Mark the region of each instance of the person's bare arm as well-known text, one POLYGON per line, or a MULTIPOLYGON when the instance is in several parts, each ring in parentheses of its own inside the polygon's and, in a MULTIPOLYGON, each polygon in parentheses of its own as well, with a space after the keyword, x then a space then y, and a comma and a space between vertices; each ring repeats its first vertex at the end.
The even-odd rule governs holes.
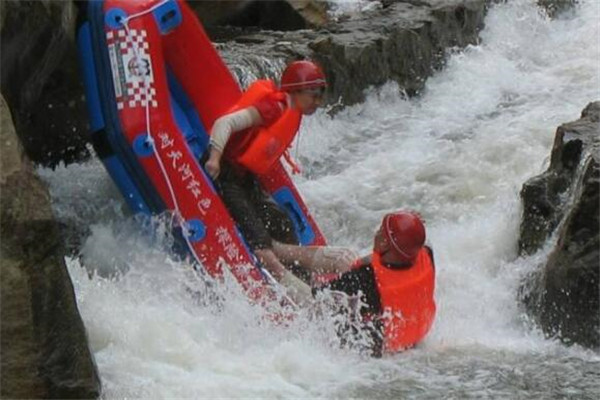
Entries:
POLYGON ((209 158, 205 165, 206 172, 214 179, 217 178, 220 172, 220 161, 225 148, 232 134, 239 131, 262 124, 262 119, 258 111, 255 107, 251 106, 223 116, 217 119, 213 125, 210 137, 210 151, 209 158))
POLYGON ((283 262, 287 264, 297 263, 301 266, 311 271, 318 273, 342 273, 351 269, 352 265, 359 257, 354 251, 346 248, 322 246, 298 246, 285 244, 273 241, 273 250, 277 257, 283 262))

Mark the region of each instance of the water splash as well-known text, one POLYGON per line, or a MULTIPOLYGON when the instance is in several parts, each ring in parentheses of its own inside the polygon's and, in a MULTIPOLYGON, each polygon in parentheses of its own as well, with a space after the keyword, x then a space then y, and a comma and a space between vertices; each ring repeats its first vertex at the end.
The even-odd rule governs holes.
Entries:
POLYGON ((248 46, 232 43, 223 43, 216 46, 217 48, 239 84, 242 88, 246 88, 254 81, 258 79, 271 79, 277 82, 286 65, 285 55, 278 58, 270 58, 260 54, 256 47, 248 46))

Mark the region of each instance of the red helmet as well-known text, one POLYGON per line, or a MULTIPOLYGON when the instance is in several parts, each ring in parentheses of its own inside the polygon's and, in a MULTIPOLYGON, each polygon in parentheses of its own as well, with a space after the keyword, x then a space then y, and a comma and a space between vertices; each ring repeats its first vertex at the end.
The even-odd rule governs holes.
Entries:
POLYGON ((326 87, 327 85, 325 76, 322 70, 318 65, 311 61, 303 60, 305 61, 294 61, 287 66, 282 75, 280 89, 286 91, 291 91, 326 87))
POLYGON ((389 243, 392 251, 404 261, 410 262, 414 262, 417 255, 425 243, 426 236, 424 224, 421 219, 416 213, 403 211, 399 211, 385 215, 382 222, 381 230, 384 236, 389 243))

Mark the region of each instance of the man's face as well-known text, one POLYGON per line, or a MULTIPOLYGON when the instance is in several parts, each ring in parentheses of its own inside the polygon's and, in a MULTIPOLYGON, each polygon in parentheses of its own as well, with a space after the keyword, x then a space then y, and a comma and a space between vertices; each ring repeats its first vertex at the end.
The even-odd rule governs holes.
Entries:
POLYGON ((324 92, 324 88, 316 88, 314 89, 310 89, 298 91, 292 93, 292 98, 295 105, 300 111, 304 115, 312 115, 316 110, 322 104, 324 92))
POLYGON ((382 255, 386 253, 390 250, 390 245, 387 239, 383 233, 383 231, 381 227, 380 227, 378 231, 376 232, 374 240, 374 252, 378 253, 378 254, 382 255))

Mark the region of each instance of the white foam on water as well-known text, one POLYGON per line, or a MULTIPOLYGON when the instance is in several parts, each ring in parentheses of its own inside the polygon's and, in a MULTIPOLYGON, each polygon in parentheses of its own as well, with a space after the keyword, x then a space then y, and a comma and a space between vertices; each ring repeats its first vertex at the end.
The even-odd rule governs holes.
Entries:
POLYGON ((376 9, 381 7, 381 2, 376 0, 326 0, 329 6, 328 13, 333 20, 350 17, 357 16, 366 11, 376 9))
POLYGON ((515 1, 491 7, 480 43, 450 57, 445 69, 429 79, 421 98, 405 100, 392 83, 369 95, 365 103, 348 108, 332 118, 321 112, 304 122, 299 150, 308 176, 296 180, 331 243, 367 252, 383 213, 403 207, 418 210, 427 221, 428 239, 436 252, 438 315, 431 334, 418 349, 381 360, 372 360, 352 351, 339 349, 328 321, 301 317, 286 327, 266 322, 263 311, 249 305, 233 284, 216 290, 217 302, 187 264, 172 259, 136 228, 138 223, 106 203, 115 196, 112 186, 97 183, 108 179, 98 161, 41 172, 50 186, 60 218, 92 225, 80 258, 67 259, 78 301, 102 378, 106 398, 299 397, 357 397, 380 398, 421 397, 533 398, 571 396, 591 399, 598 386, 598 355, 546 339, 527 324, 515 298, 522 277, 544 259, 545 251, 528 258, 517 258, 517 238, 521 210, 518 194, 523 181, 545 169, 557 124, 577 119, 582 107, 599 97, 599 3, 595 1, 582 2, 575 11, 556 20, 549 20, 529 1, 515 1))

